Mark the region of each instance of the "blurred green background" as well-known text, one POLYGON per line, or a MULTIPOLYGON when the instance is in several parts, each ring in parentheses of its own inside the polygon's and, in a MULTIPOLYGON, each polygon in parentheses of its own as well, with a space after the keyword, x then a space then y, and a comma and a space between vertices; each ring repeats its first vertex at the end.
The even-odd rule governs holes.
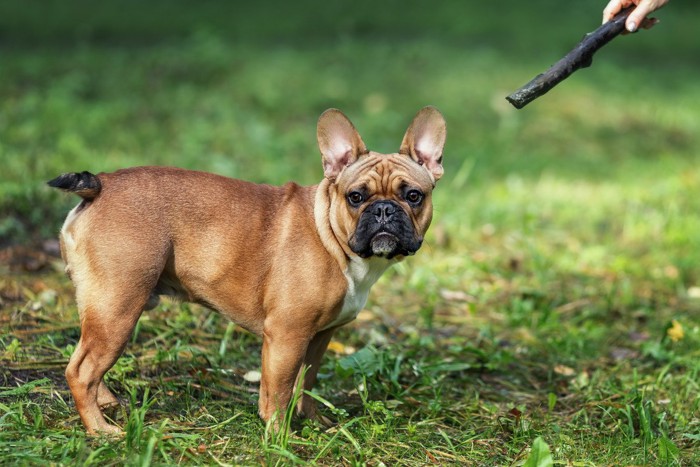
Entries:
POLYGON ((599 24, 604 1, 532 1, 470 2, 447 0, 432 4, 421 1, 233 2, 209 1, 93 2, 81 0, 32 2, 3 0, 0 11, 0 246, 54 236, 66 211, 77 199, 50 191, 43 182, 64 171, 108 171, 132 165, 174 165, 275 184, 291 179, 307 184, 316 183, 322 175, 315 139, 315 120, 326 107, 339 107, 353 120, 371 149, 386 152, 395 151, 410 119, 423 105, 434 104, 446 115, 449 133, 445 155, 446 173, 437 202, 446 223, 463 225, 483 214, 483 222, 494 221, 482 207, 509 198, 522 181, 525 191, 546 185, 542 199, 568 204, 572 222, 582 220, 588 205, 576 212, 575 205, 596 196, 596 206, 606 204, 605 186, 623 187, 609 196, 644 194, 647 189, 676 192, 672 199, 684 209, 700 207, 697 201, 700 94, 700 47, 697 40, 698 2, 676 0, 655 15, 663 21, 653 30, 618 38, 597 54, 592 67, 578 72, 545 96, 517 112, 503 98, 556 61, 599 24))

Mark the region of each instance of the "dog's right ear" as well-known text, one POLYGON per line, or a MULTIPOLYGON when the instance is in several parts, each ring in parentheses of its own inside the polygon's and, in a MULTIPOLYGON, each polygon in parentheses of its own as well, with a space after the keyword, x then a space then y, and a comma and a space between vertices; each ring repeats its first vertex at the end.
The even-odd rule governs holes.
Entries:
POLYGON ((368 153, 366 146, 350 120, 341 112, 336 109, 328 109, 320 116, 317 127, 317 139, 322 158, 325 177, 333 182, 343 169, 343 168, 353 163, 362 155, 368 153))

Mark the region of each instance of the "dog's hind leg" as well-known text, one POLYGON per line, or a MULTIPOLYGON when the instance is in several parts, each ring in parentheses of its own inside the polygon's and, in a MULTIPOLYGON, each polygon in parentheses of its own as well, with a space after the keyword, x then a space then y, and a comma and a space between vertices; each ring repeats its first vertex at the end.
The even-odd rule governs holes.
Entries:
POLYGON ((106 422, 100 406, 111 405, 119 402, 104 384, 103 377, 119 358, 132 332, 148 298, 149 293, 122 289, 118 292, 112 293, 105 291, 93 300, 81 300, 81 338, 70 360, 66 370, 66 377, 75 401, 76 407, 89 434, 121 434, 121 429, 106 422))
POLYGON ((110 390, 102 380, 99 384, 98 388, 97 397, 97 402, 100 408, 103 409, 112 408, 110 407, 118 406, 120 403, 118 399, 110 390))
MULTIPOLYGON (((104 382, 104 379, 99 383, 97 395, 97 402, 100 408, 104 410, 116 407, 120 405, 120 401, 110 390, 104 382)), ((144 311, 150 310, 156 307, 160 301, 160 297, 154 292, 150 294, 150 295, 144 308, 144 311)))

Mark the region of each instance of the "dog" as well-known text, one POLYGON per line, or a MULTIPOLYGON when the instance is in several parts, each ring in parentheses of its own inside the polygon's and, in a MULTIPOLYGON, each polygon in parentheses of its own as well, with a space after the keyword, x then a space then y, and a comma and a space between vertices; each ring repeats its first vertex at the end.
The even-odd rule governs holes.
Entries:
MULTIPOLYGON (((416 115, 405 134, 398 153, 385 154, 369 151, 351 121, 339 110, 329 109, 319 117, 317 136, 325 178, 316 186, 301 186, 291 182, 279 187, 252 183, 203 172, 167 167, 136 167, 95 175, 88 172, 63 174, 47 184, 78 195, 83 199, 69 212, 60 233, 60 246, 67 273, 74 285, 81 326, 81 338, 64 372, 80 416, 88 434, 120 434, 120 428, 107 422, 101 410, 119 403, 102 379, 122 353, 142 312, 157 305, 159 295, 170 295, 214 309, 247 330, 262 337, 262 367, 259 400, 259 416, 266 421, 285 411, 297 386, 309 391, 315 382, 321 359, 336 329, 354 319, 365 303, 371 287, 388 267, 419 250, 432 218, 432 190, 443 174, 442 157, 447 128, 443 116, 435 107, 425 107, 416 115)), ((299 416, 321 419, 312 398, 302 393, 295 409, 299 416)))

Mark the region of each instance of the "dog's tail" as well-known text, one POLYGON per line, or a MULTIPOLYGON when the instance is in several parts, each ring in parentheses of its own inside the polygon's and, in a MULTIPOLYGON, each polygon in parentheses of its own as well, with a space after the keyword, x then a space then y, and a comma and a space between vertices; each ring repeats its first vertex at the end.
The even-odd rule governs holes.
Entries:
POLYGON ((95 175, 86 171, 79 173, 71 173, 63 174, 54 179, 47 182, 49 186, 75 193, 84 199, 89 201, 97 197, 100 192, 102 187, 99 178, 95 175))

